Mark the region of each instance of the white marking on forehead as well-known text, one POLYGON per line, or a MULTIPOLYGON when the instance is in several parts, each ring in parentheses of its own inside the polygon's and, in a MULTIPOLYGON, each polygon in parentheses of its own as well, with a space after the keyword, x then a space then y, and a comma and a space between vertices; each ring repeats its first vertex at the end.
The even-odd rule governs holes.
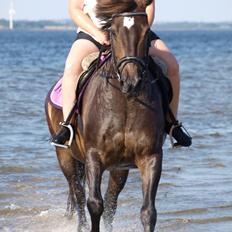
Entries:
POLYGON ((123 26, 128 28, 129 30, 134 24, 134 17, 124 17, 123 26))

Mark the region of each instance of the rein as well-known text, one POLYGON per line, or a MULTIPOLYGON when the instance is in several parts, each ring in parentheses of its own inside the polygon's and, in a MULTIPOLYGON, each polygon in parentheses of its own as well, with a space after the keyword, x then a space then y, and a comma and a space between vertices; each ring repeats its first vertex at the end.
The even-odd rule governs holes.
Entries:
MULTIPOLYGON (((120 59, 116 62, 116 61, 112 47, 112 31, 110 31, 111 47, 111 55, 114 61, 114 62, 116 69, 116 74, 119 81, 121 81, 121 73, 126 65, 129 63, 133 63, 139 66, 139 70, 141 71, 142 78, 143 78, 147 75, 148 69, 148 54, 146 57, 142 58, 134 56, 130 56, 124 57, 120 59)), ((111 19, 111 20, 117 17, 127 17, 142 16, 147 17, 147 14, 144 12, 133 12, 131 13, 126 13, 114 14, 111 19)), ((103 44, 100 50, 99 55, 96 62, 95 71, 97 71, 101 66, 101 57, 104 52, 108 50, 108 46, 105 46, 103 44)), ((76 101, 64 124, 66 125, 70 124, 72 117, 74 114, 76 110, 78 103, 78 101, 76 101)), ((140 104, 146 105, 146 106, 152 110, 153 110, 149 104, 147 104, 136 98, 136 101, 140 102, 140 104)), ((155 80, 151 81, 150 84, 155 84, 157 80, 156 78, 155 80)), ((110 52, 109 51, 108 56, 110 56, 110 52)))
MULTIPOLYGON (((108 46, 106 46, 102 45, 97 59, 95 62, 97 63, 95 64, 94 65, 94 60, 90 65, 88 69, 91 70, 93 76, 93 73, 97 71, 104 63, 101 59, 104 52, 107 51, 108 46)), ((75 113, 77 108, 80 103, 78 100, 77 98, 66 120, 64 123, 64 126, 69 125, 71 122, 72 118, 75 113)), ((106 60, 107 59, 112 55, 109 53, 107 53, 106 58, 107 56, 106 60)), ((91 78, 89 78, 89 79, 85 85, 85 87, 86 87, 88 83, 91 78)))
MULTIPOLYGON (((147 103, 140 99, 136 96, 134 96, 133 99, 140 104, 146 107, 151 110, 151 111, 156 112, 156 109, 155 108, 150 105, 152 104, 147 103)), ((108 83, 114 88, 121 92, 121 89, 113 84, 108 80, 108 83)), ((150 86, 151 85, 157 84, 156 83, 158 80, 158 78, 154 79, 154 80, 149 82, 150 86)), ((123 93, 129 97, 131 95, 128 93, 123 93)))

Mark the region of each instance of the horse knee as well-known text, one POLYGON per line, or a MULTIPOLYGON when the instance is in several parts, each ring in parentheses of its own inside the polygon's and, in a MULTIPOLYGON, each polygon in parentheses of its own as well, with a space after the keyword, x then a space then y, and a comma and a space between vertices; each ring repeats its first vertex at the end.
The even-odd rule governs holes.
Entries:
POLYGON ((156 207, 142 207, 141 212, 141 220, 144 227, 144 228, 149 227, 154 227, 156 223, 157 216, 157 212, 155 208, 156 207))
POLYGON ((94 198, 89 198, 87 204, 88 209, 91 215, 98 216, 99 218, 102 214, 104 209, 103 204, 103 200, 101 199, 102 200, 94 198))

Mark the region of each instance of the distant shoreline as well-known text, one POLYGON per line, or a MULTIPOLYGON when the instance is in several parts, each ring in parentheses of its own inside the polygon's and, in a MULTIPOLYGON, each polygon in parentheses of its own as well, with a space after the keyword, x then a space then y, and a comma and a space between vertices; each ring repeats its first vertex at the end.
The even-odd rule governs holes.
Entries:
MULTIPOLYGON (((190 30, 232 30, 232 22, 218 22, 213 23, 199 22, 161 22, 154 25, 153 24, 153 28, 160 31, 165 30, 173 31, 190 30)), ((74 24, 73 24, 71 20, 43 20, 35 21, 23 20, 19 20, 14 22, 14 29, 17 30, 31 30, 52 31, 60 31, 65 30, 69 31, 72 30, 76 30, 76 28, 74 24)), ((5 19, 0 19, 0 31, 3 30, 9 30, 9 21, 5 19)))

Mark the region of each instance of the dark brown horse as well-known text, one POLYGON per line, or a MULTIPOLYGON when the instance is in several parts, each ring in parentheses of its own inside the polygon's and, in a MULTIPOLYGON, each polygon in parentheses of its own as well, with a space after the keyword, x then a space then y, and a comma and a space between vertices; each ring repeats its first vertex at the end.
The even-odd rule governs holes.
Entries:
MULTIPOLYGON (((86 225, 85 207, 86 201, 84 187, 84 180, 86 175, 89 192, 87 203, 92 222, 91 231, 96 232, 100 230, 100 219, 102 214, 108 231, 112 230, 111 226, 117 205, 117 198, 127 179, 129 168, 138 168, 141 174, 143 195, 143 204, 141 210, 141 220, 146 232, 154 231, 156 220, 155 200, 162 167, 162 147, 164 131, 164 116, 162 105, 161 93, 148 68, 148 35, 149 27, 145 10, 145 6, 140 6, 132 13, 121 13, 135 9, 136 5, 134 1, 121 1, 125 4, 107 5, 105 1, 99 1, 98 8, 98 16, 106 21, 105 28, 110 28, 112 57, 94 75, 87 87, 83 99, 83 104, 79 124, 74 116, 72 123, 75 129, 75 139, 69 149, 55 148, 60 166, 69 184, 69 191, 68 210, 70 216, 76 207, 78 215, 78 231, 82 231, 86 225), (109 170, 110 174, 107 192, 103 200, 101 192, 101 183, 102 175, 105 170, 109 170), (118 14, 111 16, 114 11, 118 14)), ((62 112, 54 107, 46 98, 46 112, 49 128, 52 135, 58 130, 59 124, 62 119, 62 112)))

